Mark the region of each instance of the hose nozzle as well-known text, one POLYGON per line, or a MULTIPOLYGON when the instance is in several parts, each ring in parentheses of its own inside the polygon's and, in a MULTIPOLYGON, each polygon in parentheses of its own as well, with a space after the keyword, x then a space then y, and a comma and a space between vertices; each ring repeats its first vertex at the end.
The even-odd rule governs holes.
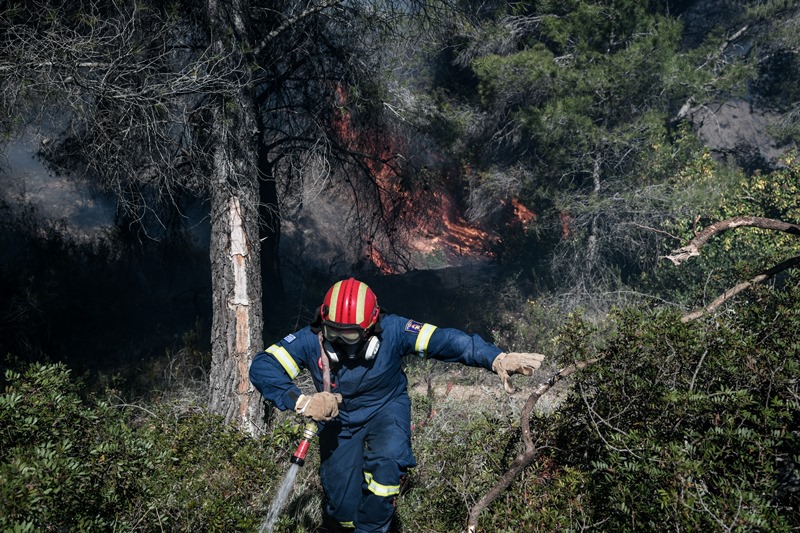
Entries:
POLYGON ((290 463, 300 466, 304 465, 307 452, 309 448, 311 439, 316 435, 318 429, 316 423, 310 422, 304 427, 303 436, 296 450, 290 460, 290 463))

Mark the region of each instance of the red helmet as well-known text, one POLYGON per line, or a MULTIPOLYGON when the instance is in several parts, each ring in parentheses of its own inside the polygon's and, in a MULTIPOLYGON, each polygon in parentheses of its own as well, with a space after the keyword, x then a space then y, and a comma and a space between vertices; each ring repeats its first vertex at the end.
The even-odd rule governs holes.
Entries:
POLYGON ((320 310, 320 314, 323 322, 337 327, 357 327, 363 330, 367 330, 377 322, 379 311, 377 299, 373 291, 363 282, 351 278, 336 283, 328 290, 320 310))

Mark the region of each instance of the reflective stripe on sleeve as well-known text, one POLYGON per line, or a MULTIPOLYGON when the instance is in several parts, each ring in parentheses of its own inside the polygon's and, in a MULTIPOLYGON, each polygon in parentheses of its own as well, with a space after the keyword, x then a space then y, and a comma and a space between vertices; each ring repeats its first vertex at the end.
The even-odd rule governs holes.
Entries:
POLYGON ((419 355, 421 357, 426 357, 427 353, 428 345, 430 338, 432 334, 436 328, 436 326, 425 323, 421 328, 417 338, 415 346, 415 350, 419 355))
POLYGON ((368 486, 367 487, 371 492, 378 496, 386 497, 399 494, 400 490, 400 486, 398 485, 390 486, 377 483, 374 479, 371 473, 365 471, 364 476, 368 486))
POLYGON ((347 528, 355 528, 354 522, 352 521, 342 521, 344 522, 339 522, 340 526, 347 528))
POLYGON ((272 345, 265 351, 275 357, 287 373, 292 380, 300 373, 300 369, 294 360, 290 355, 286 349, 278 345, 272 345))

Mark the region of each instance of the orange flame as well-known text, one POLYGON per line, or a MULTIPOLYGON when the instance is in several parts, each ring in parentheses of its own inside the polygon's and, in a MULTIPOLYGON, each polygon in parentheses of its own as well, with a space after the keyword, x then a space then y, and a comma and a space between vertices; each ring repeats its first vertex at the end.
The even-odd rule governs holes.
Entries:
MULTIPOLYGON (((485 231, 468 222, 461 214, 452 195, 443 186, 426 191, 410 190, 403 186, 392 164, 396 159, 394 154, 408 151, 401 141, 382 132, 366 131, 360 132, 353 127, 351 115, 343 107, 347 100, 347 94, 343 87, 337 86, 335 91, 336 101, 342 110, 332 118, 332 124, 340 139, 350 149, 364 153, 375 153, 379 155, 363 160, 378 187, 380 199, 385 209, 400 212, 401 224, 408 227, 406 247, 421 254, 442 253, 449 260, 460 258, 477 258, 491 256, 490 247, 497 239, 485 231)), ((371 262, 383 273, 398 273, 397 269, 372 239, 364 239, 371 243, 367 255, 371 262)), ((519 219, 527 222, 536 216, 517 201, 515 210, 519 219)))
POLYGON ((568 213, 564 212, 560 212, 560 218, 562 226, 562 238, 565 240, 569 239, 571 234, 570 227, 570 217, 568 213))
POLYGON ((383 257, 383 254, 374 246, 370 246, 370 248, 368 256, 371 261, 379 270, 381 272, 385 274, 400 274, 399 270, 383 257))
POLYGON ((512 198, 510 202, 513 209, 513 217, 525 226, 529 223, 538 219, 538 215, 529 209, 516 198, 512 198))

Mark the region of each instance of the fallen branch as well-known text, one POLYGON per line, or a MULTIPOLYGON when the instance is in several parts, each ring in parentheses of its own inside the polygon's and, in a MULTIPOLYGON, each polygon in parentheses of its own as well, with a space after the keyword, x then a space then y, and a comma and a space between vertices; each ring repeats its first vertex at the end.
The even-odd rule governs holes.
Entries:
POLYGON ((476 533, 479 514, 484 510, 508 488, 517 475, 529 465, 537 455, 538 450, 533 443, 530 426, 530 415, 538 400, 557 383, 575 372, 599 361, 603 357, 599 357, 588 360, 577 362, 562 369, 541 385, 528 397, 521 414, 521 425, 524 450, 516 456, 509 468, 492 488, 488 490, 471 510, 468 517, 467 526, 467 533, 476 533))
MULTIPOLYGON (((664 258, 669 260, 676 266, 693 257, 700 255, 700 250, 713 236, 738 227, 754 227, 778 231, 800 236, 800 225, 789 223, 774 219, 759 217, 738 216, 714 223, 695 235, 687 245, 676 250, 664 258)), ((800 264, 800 255, 772 267, 756 276, 748 281, 744 281, 725 291, 707 306, 693 311, 683 316, 680 321, 685 323, 704 316, 713 312, 725 302, 744 290, 756 284, 764 282, 779 273, 800 264)))

